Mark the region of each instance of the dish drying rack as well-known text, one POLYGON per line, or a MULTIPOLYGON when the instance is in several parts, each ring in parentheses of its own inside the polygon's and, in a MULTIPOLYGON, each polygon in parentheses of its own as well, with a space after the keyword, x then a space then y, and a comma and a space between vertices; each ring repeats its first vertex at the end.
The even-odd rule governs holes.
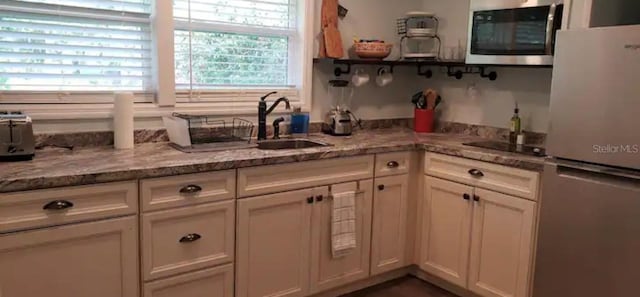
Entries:
POLYGON ((397 33, 402 37, 400 42, 402 59, 407 60, 440 60, 441 54, 442 42, 438 34, 439 24, 439 20, 434 14, 425 12, 413 12, 408 14, 403 18, 397 19, 397 33), (435 47, 435 51, 421 51, 421 48, 429 41, 433 41, 433 47, 435 47), (411 53, 409 41, 414 41, 418 49, 411 53))
POLYGON ((237 149, 250 148, 257 146, 251 143, 251 138, 255 127, 253 123, 247 120, 238 118, 234 118, 230 121, 217 119, 209 115, 193 115, 177 113, 173 113, 171 117, 163 118, 172 146, 184 152, 206 152, 237 149))

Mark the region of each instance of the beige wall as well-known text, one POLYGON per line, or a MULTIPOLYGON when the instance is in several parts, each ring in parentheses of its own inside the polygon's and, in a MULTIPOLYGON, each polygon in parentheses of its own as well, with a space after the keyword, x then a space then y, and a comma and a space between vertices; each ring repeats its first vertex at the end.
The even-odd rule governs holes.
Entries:
MULTIPOLYGON (((362 39, 381 39, 398 45, 399 39, 396 29, 396 20, 404 16, 406 12, 421 9, 422 2, 415 0, 340 0, 341 4, 350 10, 347 17, 339 22, 339 28, 342 34, 343 43, 345 48, 345 58, 348 54, 346 50, 352 46, 354 37, 362 39)), ((410 101, 411 95, 421 89, 427 80, 416 75, 417 69, 413 67, 398 67, 394 69, 394 81, 388 86, 381 88, 374 83, 377 67, 359 67, 366 70, 372 78, 369 84, 355 90, 351 108, 359 117, 366 119, 379 119, 403 117, 413 117, 413 111, 410 101)), ((315 65, 313 73, 313 92, 312 121, 321 121, 332 104, 332 100, 327 93, 327 81, 333 78, 333 67, 329 65, 315 65)), ((320 14, 321 0, 316 0, 316 21, 315 27, 316 37, 320 32, 320 14)), ((396 46, 390 58, 399 58, 399 47, 396 46)), ((350 79, 350 74, 342 78, 350 79)), ((317 57, 317 41, 315 55, 317 57)))
MULTIPOLYGON (((548 110, 550 98, 551 70, 547 69, 503 68, 491 68, 497 71, 499 76, 497 81, 492 82, 486 79, 482 79, 477 75, 467 75, 460 81, 439 74, 430 82, 440 91, 445 103, 442 107, 441 116, 442 120, 503 127, 507 128, 512 114, 515 102, 519 102, 524 129, 539 132, 546 132, 548 123, 548 110), (467 88, 475 83, 479 94, 475 97, 468 96, 467 88)), ((443 41, 443 46, 457 46, 459 40, 466 46, 468 26, 469 0, 423 0, 423 10, 435 12, 441 21, 439 33, 443 41)))

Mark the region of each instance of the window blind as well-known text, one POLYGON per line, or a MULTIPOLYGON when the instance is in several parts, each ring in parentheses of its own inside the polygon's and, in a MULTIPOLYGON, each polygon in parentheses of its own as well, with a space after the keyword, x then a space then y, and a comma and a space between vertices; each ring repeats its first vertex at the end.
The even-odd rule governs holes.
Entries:
POLYGON ((19 91, 106 91, 121 90, 144 91, 149 89, 151 80, 150 0, 17 0, 13 1, 0 1, 0 90, 19 91))
POLYGON ((296 32, 296 0, 174 0, 176 85, 177 89, 188 90, 209 90, 290 88, 291 82, 290 62, 295 49, 294 42, 296 32))

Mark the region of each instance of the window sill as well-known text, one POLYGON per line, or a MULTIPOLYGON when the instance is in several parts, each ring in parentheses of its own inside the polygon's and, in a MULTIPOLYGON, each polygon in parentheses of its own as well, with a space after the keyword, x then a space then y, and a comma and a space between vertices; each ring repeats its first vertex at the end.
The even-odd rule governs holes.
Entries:
MULTIPOLYGON (((172 107, 162 107, 152 103, 136 103, 134 106, 134 116, 136 119, 155 118, 166 116, 170 116, 173 112, 198 115, 229 116, 257 116, 258 100, 254 102, 222 103, 178 103, 172 107)), ((113 104, 12 104, 8 105, 3 105, 0 110, 21 111, 28 115, 34 120, 38 121, 45 120, 90 120, 111 119, 113 116, 113 104)), ((291 106, 301 106, 303 111, 310 112, 310 106, 298 100, 291 100, 291 106)), ((282 114, 289 112, 285 109, 285 104, 280 104, 273 113, 282 114)))

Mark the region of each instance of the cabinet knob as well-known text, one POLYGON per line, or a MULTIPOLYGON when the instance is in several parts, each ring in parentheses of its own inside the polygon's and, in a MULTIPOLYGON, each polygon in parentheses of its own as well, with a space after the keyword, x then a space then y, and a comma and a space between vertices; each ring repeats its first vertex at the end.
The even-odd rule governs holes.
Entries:
POLYGON ((314 197, 312 196, 308 197, 307 198, 307 202, 308 204, 312 204, 314 201, 314 197))
POLYGON ((202 238, 202 236, 196 233, 192 233, 184 236, 178 241, 181 243, 188 243, 196 241, 202 238))
POLYGON ((62 210, 70 208, 74 206, 75 205, 71 202, 66 200, 56 200, 48 203, 43 206, 44 211, 45 210, 62 210))
POLYGON ((465 193, 464 195, 463 193, 463 199, 466 200, 470 200, 471 196, 470 198, 470 195, 465 193))
POLYGON ((378 185, 378 190, 382 191, 383 189, 384 191, 385 187, 382 183, 381 185, 378 185))
POLYGON ((484 176, 483 172, 477 169, 471 169, 467 172, 471 175, 475 177, 482 177, 484 176))
POLYGON ((316 200, 314 201, 319 202, 323 201, 324 198, 323 195, 319 195, 315 197, 316 200))
POLYGON ((389 168, 395 168, 399 167, 399 163, 396 161, 389 161, 386 166, 389 168))
POLYGON ((202 187, 201 187, 197 185, 188 185, 180 189, 180 193, 185 194, 194 194, 199 192, 202 191, 202 187))
POLYGON ((480 197, 478 195, 474 195, 473 198, 473 199, 475 202, 479 202, 480 201, 480 197))

